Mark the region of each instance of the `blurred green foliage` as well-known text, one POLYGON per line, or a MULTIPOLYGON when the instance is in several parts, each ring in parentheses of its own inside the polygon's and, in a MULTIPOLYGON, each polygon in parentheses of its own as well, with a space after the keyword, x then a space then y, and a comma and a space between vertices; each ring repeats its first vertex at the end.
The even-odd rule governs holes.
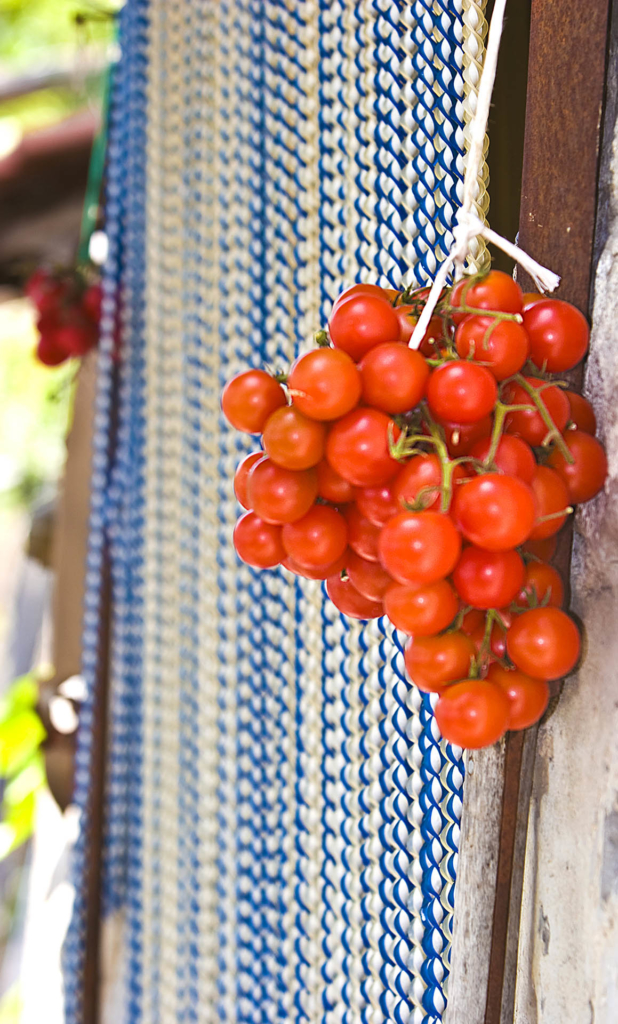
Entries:
POLYGON ((105 46, 112 37, 112 14, 121 7, 121 3, 105 2, 98 3, 93 0, 0 0, 0 61, 20 71, 31 70, 38 65, 49 66, 52 50, 77 53, 87 45, 105 46))
POLYGON ((36 336, 31 306, 25 299, 0 304, 0 506, 8 504, 29 506, 46 483, 52 483, 58 479, 65 457, 65 437, 71 411, 72 386, 77 364, 73 360, 53 369, 44 366, 35 359, 36 336))
POLYGON ((1 808, 0 835, 0 860, 32 835, 35 818, 37 796, 46 783, 43 758, 40 748, 46 734, 40 719, 35 710, 38 698, 38 685, 32 676, 24 676, 14 682, 0 701, 0 777, 5 785, 1 808))

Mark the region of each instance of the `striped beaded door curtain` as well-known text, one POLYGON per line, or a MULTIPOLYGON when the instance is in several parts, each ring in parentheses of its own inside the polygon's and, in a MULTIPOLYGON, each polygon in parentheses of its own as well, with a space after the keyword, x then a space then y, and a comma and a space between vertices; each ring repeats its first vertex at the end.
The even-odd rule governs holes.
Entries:
MULTIPOLYGON (((341 618, 318 582, 294 579, 284 570, 255 571, 237 561, 230 538, 239 510, 231 488, 235 465, 253 444, 226 427, 218 411, 221 383, 246 366, 283 367, 312 341, 340 290, 358 280, 393 286, 428 283, 452 242, 451 227, 461 194, 468 123, 474 111, 485 27, 482 2, 452 0, 129 0, 120 16, 121 56, 114 73, 108 158, 106 220, 110 251, 105 277, 83 667, 90 691, 82 716, 75 778, 83 825, 75 856, 76 899, 64 955, 67 1024, 82 1024, 93 704, 104 548, 110 546, 113 601, 103 872, 103 920, 121 922, 114 1024, 192 1022, 240 1024, 431 1024, 442 1020, 446 999, 463 776, 462 753, 439 740, 431 700, 405 678, 400 637, 384 619, 362 624, 341 618)), ((486 212, 486 171, 479 178, 478 212, 486 212)))

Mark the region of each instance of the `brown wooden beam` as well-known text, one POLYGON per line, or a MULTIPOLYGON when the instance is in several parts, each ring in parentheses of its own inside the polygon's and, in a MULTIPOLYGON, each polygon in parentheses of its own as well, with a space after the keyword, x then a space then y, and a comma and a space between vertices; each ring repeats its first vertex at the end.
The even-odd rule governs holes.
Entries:
MULTIPOLYGON (((532 7, 519 237, 521 247, 562 277, 557 294, 588 313, 594 268, 593 260, 601 139, 607 66, 610 0, 596 0, 591 4, 582 4, 580 0, 533 0, 532 7)), ((516 970, 525 850, 537 728, 525 734, 511 734, 507 739, 502 815, 485 1016, 485 1024, 513 1024, 516 970)), ((572 530, 563 531, 556 560, 568 587, 572 530)), ((579 390, 583 372, 579 367, 571 376, 572 385, 579 390)), ((533 284, 520 274, 523 289, 535 290, 533 284)))

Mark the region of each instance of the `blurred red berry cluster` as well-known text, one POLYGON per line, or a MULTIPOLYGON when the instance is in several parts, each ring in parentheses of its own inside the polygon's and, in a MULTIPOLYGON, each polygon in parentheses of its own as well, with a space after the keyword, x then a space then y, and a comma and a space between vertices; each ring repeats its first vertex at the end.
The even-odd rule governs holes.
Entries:
POLYGON ((34 304, 38 312, 37 327, 39 335, 35 356, 46 366, 56 366, 68 359, 83 356, 97 345, 102 298, 101 284, 77 270, 52 270, 40 267, 31 275, 25 286, 25 293, 34 304))

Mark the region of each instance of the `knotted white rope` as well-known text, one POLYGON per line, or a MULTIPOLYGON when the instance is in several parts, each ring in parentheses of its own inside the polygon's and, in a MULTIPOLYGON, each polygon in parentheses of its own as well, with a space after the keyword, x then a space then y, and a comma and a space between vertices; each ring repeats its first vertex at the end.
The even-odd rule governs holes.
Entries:
POLYGON ((470 242, 479 235, 495 245, 520 264, 533 279, 540 292, 552 292, 559 286, 560 277, 541 265, 516 245, 510 242, 486 226, 472 210, 474 195, 483 154, 483 148, 496 73, 498 56, 507 0, 497 0, 491 19, 485 58, 479 89, 476 112, 471 127, 471 141, 465 175, 462 204, 458 212, 453 232, 454 240, 450 253, 439 269, 429 293, 426 304, 416 325, 409 344, 411 348, 418 348, 422 341, 451 269, 455 266, 455 278, 460 279, 463 275, 464 264, 470 250, 470 242))

